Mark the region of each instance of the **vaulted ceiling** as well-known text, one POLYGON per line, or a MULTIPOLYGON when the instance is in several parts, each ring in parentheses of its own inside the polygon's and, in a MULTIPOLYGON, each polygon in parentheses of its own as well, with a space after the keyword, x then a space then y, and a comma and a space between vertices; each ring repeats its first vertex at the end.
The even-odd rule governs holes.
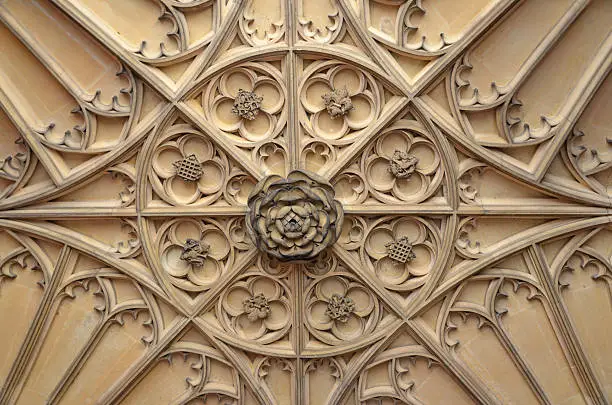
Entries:
POLYGON ((612 0, 0 0, 0 363, 0 404, 379 405, 412 404, 610 404, 612 395, 612 0))

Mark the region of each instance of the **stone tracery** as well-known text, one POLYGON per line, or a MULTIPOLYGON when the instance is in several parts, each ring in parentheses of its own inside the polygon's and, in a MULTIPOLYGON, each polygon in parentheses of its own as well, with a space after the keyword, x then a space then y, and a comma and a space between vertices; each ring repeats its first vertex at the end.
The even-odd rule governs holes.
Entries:
POLYGON ((9 296, 19 303, 25 291, 33 307, 22 306, 25 321, 10 327, 28 349, 50 344, 42 326, 63 324, 64 316, 82 327, 79 358, 57 345, 60 361, 49 361, 54 352, 20 350, 20 343, 7 345, 6 370, 0 363, 1 403, 37 403, 34 392, 54 403, 147 403, 154 394, 170 403, 295 404, 452 403, 554 403, 589 398, 601 405, 607 400, 600 382, 610 378, 604 362, 612 363, 589 328, 606 326, 610 275, 609 228, 609 141, 600 135, 608 127, 598 108, 612 95, 605 67, 609 39, 594 47, 605 23, 571 31, 590 19, 602 22, 610 8, 605 1, 567 2, 466 2, 459 13, 444 2, 370 0, 326 2, 283 1, 260 14, 262 1, 226 2, 213 0, 107 1, 121 18, 110 18, 100 3, 88 0, 5 1, 0 8, 2 43, 10 47, 19 69, 10 70, 12 56, 0 64, 0 99, 1 147, 9 151, 0 162, 0 307, 9 296), (562 91, 543 74, 552 65, 558 70, 571 47, 576 52, 571 91, 562 91), (540 335, 523 334, 551 350, 545 363, 513 328, 526 323, 525 313, 538 319, 540 335), (72 38, 88 46, 82 70, 75 69, 69 47, 56 48, 72 38), (96 388, 86 384, 93 368, 108 369, 108 380, 96 388), (132 20, 126 3, 141 12, 136 31, 123 29, 132 20), (499 37, 525 31, 540 39, 507 41, 499 37), (34 77, 47 91, 39 96, 28 91, 34 77), (597 307, 602 320, 593 324, 586 301, 597 307), (488 359, 499 359, 507 374, 498 376, 488 359), (121 363, 99 349, 113 346, 121 363), (46 389, 31 382, 55 379, 46 389), (550 90, 552 101, 533 100, 550 90), (495 385, 478 377, 486 369, 495 385), (551 315, 566 313, 577 323, 551 315), (563 381, 564 392, 548 381, 563 381), (531 14, 543 17, 530 27, 531 14), (561 104, 559 111, 537 111, 561 104), (482 357, 474 348, 493 351, 482 357), (505 53, 493 59, 492 48, 505 53))

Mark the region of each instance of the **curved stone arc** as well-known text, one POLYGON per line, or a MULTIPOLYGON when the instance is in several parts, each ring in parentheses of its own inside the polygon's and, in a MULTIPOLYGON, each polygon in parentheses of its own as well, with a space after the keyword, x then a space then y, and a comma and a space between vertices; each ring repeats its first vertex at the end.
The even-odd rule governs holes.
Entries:
MULTIPOLYGON (((274 44, 253 48, 247 49, 233 57, 225 59, 218 63, 212 65, 199 76, 186 89, 182 99, 188 99, 203 89, 203 87, 208 80, 223 71, 244 62, 248 62, 254 59, 265 59, 266 57, 281 56, 289 52, 287 45, 279 44, 274 44)), ((313 44, 301 43, 294 47, 294 52, 298 55, 306 54, 311 55, 315 55, 338 60, 345 63, 353 65, 370 73, 390 89, 400 94, 405 94, 405 93, 380 66, 370 61, 356 57, 356 54, 343 49, 334 51, 322 49, 313 44)))
POLYGON ((566 223, 561 226, 557 223, 546 223, 531 229, 519 240, 498 250, 495 255, 485 257, 468 262, 460 269, 456 275, 439 285, 413 313, 412 317, 416 316, 425 309, 427 305, 453 288, 472 275, 482 270, 486 267, 507 257, 530 245, 544 241, 559 236, 600 225, 604 225, 612 222, 612 216, 605 216, 596 218, 582 219, 566 223))
POLYGON ((455 228, 458 227, 459 219, 456 213, 460 202, 457 171, 458 165, 458 158, 454 148, 449 141, 433 123, 427 114, 422 110, 418 104, 411 102, 412 112, 430 135, 435 145, 439 148, 444 171, 444 177, 442 181, 442 186, 447 188, 445 197, 448 199, 448 203, 455 213, 446 217, 447 222, 441 238, 440 251, 442 255, 439 259, 439 266, 432 271, 429 278, 420 290, 418 290, 415 298, 406 309, 406 313, 412 315, 414 311, 422 305, 438 284, 440 279, 452 258, 452 247, 454 243, 455 228))
POLYGON ((59 226, 52 224, 45 224, 45 226, 22 221, 12 220, 0 219, 0 227, 7 228, 16 231, 28 233, 39 236, 43 238, 62 243, 116 269, 130 277, 160 297, 167 303, 173 306, 180 313, 184 313, 181 309, 175 306, 165 293, 150 276, 145 275, 146 270, 142 269, 141 264, 132 259, 118 259, 109 255, 105 255, 100 243, 86 236, 59 226))
MULTIPOLYGON (((26 205, 49 199, 56 198, 76 185, 86 183, 94 173, 100 172, 102 168, 109 167, 116 163, 120 163, 122 159, 131 153, 133 153, 133 149, 139 145, 155 125, 154 121, 151 117, 147 122, 141 122, 128 133, 128 139, 118 148, 106 153, 98 158, 94 158, 95 163, 88 163, 87 167, 64 179, 58 186, 54 185, 46 186, 41 190, 22 195, 10 197, 0 202, 0 210, 5 210, 23 207, 26 205)), ((159 113, 157 117, 162 117, 169 113, 172 107, 169 103, 159 113)))
POLYGON ((503 173, 505 173, 529 185, 545 192, 575 200, 585 204, 601 206, 602 207, 610 207, 611 203, 609 199, 593 192, 582 192, 576 189, 567 190, 562 188, 555 184, 550 183, 545 180, 538 181, 532 173, 521 169, 515 166, 509 167, 505 164, 502 158, 471 140, 466 138, 456 124, 446 120, 430 108, 423 99, 417 97, 412 101, 430 116, 432 117, 434 122, 458 144, 467 149, 484 162, 503 173))

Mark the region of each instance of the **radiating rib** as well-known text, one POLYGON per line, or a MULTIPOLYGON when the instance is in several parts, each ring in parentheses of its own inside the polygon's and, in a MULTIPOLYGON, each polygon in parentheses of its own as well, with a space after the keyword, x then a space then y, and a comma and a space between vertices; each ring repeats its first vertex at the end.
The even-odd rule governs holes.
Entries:
POLYGON ((405 319, 404 309, 394 300, 389 297, 384 287, 380 286, 380 281, 372 275, 372 273, 365 269, 363 265, 357 261, 345 250, 337 245, 333 245, 332 249, 334 253, 343 262, 355 273, 364 280, 368 282, 368 286, 375 292, 378 297, 402 319, 405 319))
MULTIPOLYGON (((444 281, 440 282, 437 287, 429 297, 426 302, 431 302, 446 293, 464 280, 482 270, 488 266, 505 258, 534 243, 538 243, 544 240, 552 239, 558 236, 567 234, 599 225, 612 223, 612 216, 598 216, 594 218, 584 219, 575 219, 569 220, 561 226, 557 223, 547 223, 537 226, 522 234, 520 239, 507 244, 503 247, 495 251, 495 254, 488 255, 472 261, 467 261, 458 266, 453 269, 453 276, 444 281)), ((416 310, 417 312, 422 310, 425 304, 421 304, 416 310)))
POLYGON ((248 266, 259 253, 258 249, 254 248, 244 253, 240 260, 234 263, 233 268, 223 275, 223 279, 218 281, 216 285, 205 293, 204 297, 198 305, 193 309, 192 316, 195 317, 199 314, 217 298, 221 291, 227 287, 230 282, 248 266))
POLYGON ((31 218, 52 220, 61 219, 73 219, 115 217, 136 217, 136 208, 104 207, 89 206, 79 203, 78 205, 64 204, 41 206, 36 208, 30 208, 0 211, 0 218, 7 219, 27 219, 31 218))
POLYGON ((337 3, 344 17, 345 25, 347 23, 349 32, 353 32, 360 44, 372 58, 379 60, 381 64, 397 82, 396 86, 400 88, 405 95, 410 95, 410 85, 405 79, 402 74, 392 67, 392 58, 380 48, 370 36, 368 32, 363 28, 359 21, 359 17, 355 13, 353 8, 347 0, 342 0, 337 3))
POLYGON ((105 393, 101 397, 97 403, 101 405, 108 405, 120 403, 136 385, 137 381, 158 361, 160 355, 168 346, 189 324, 189 318, 184 318, 172 326, 172 328, 165 333, 154 346, 150 347, 148 351, 135 363, 131 366, 128 372, 119 379, 118 384, 114 385, 105 393))
POLYGON ((222 50, 224 45, 229 38, 233 31, 232 28, 247 2, 245 1, 238 1, 230 4, 230 9, 223 18, 223 22, 219 27, 217 33, 207 47, 203 57, 196 57, 191 65, 177 83, 177 87, 175 101, 184 98, 185 94, 191 89, 198 76, 210 66, 218 56, 222 50))
POLYGON ((503 0, 490 9, 488 13, 473 26, 468 33, 452 46, 451 49, 442 56, 431 69, 427 70, 419 79, 417 83, 411 88, 411 94, 415 95, 419 93, 433 82, 438 75, 442 71, 455 60, 455 58, 459 55, 471 44, 480 37, 505 14, 511 12, 510 8, 522 0, 503 0))
POLYGON ((458 208, 457 213, 461 215, 483 215, 492 216, 527 217, 532 216, 536 217, 549 216, 554 218, 565 216, 574 216, 578 217, 589 216, 596 216, 612 214, 612 209, 601 207, 587 207, 583 205, 571 204, 560 204, 550 203, 534 200, 531 205, 493 204, 483 204, 469 205, 463 204, 458 208))
POLYGON ((413 335, 418 337, 425 347, 444 364, 469 392, 483 404, 490 405, 503 405, 492 394, 486 387, 482 386, 478 380, 456 360, 452 357, 450 353, 442 347, 435 337, 427 331, 427 327, 421 319, 413 319, 406 322, 413 335))
POLYGON ((64 182, 64 177, 56 164, 41 144, 39 138, 27 123, 13 102, 9 98, 3 89, 0 86, 0 107, 4 110, 20 133, 29 147, 36 156, 53 182, 57 186, 64 182))
MULTIPOLYGON (((491 82, 496 94, 487 101, 478 99, 475 104, 463 105, 460 99, 460 93, 453 94, 459 107, 466 110, 488 109, 500 104, 512 94, 537 66, 538 63, 544 58, 551 48, 558 40, 562 38, 563 33, 570 27, 573 20, 576 19, 588 4, 588 0, 579 0, 572 4, 564 14, 552 27, 532 51, 517 68, 518 68, 513 76, 509 77, 506 83, 498 85, 496 81, 491 82)), ((471 66, 469 59, 473 50, 477 48, 479 44, 467 51, 463 57, 463 61, 458 63, 452 75, 455 82, 463 82, 463 78, 460 76, 465 68, 471 66)), ((460 88, 453 82, 453 90, 459 92, 460 88)))
POLYGON ((26 376, 25 374, 33 364, 35 357, 36 348, 40 347, 41 341, 44 337, 43 331, 43 327, 48 324, 54 315, 51 311, 52 309, 52 304, 60 284, 68 267, 68 261, 71 250, 68 246, 64 245, 61 251, 50 281, 46 286, 43 297, 39 305, 39 307, 21 347, 19 354, 13 365, 0 394, 0 403, 15 403, 24 385, 26 376))
POLYGON ((573 372, 582 384, 579 385, 585 396, 592 399, 597 405, 605 405, 603 389, 597 381, 596 377, 573 328, 570 318, 563 305, 561 298, 558 294, 555 284, 551 276, 552 274, 541 246, 533 244, 529 249, 529 254, 534 264, 534 269, 541 283, 549 298, 553 317, 556 323, 561 328, 558 339, 562 339, 569 351, 575 365, 572 369, 573 372))
POLYGON ((446 204, 440 204, 422 203, 420 204, 399 204, 395 205, 391 204, 375 204, 345 205, 343 206, 345 214, 364 215, 390 215, 394 214, 401 215, 408 215, 412 214, 417 215, 446 215, 451 214, 454 212, 453 208, 446 204))
POLYGON ((247 211, 247 206, 206 206, 202 207, 149 207, 142 210, 141 215, 145 217, 180 217, 183 216, 192 217, 227 216, 243 216, 247 211))
POLYGON ((574 125, 612 68, 612 32, 600 47, 596 55, 572 90, 568 97, 566 102, 561 110, 557 115, 560 122, 557 128, 557 132, 543 154, 536 159, 536 166, 534 169, 534 177, 538 180, 542 180, 553 160, 563 144, 570 134, 574 125))
POLYGON ((538 179, 532 173, 515 166, 510 168, 507 162, 500 155, 482 147, 470 139, 469 140, 456 125, 435 112, 425 101, 418 97, 412 100, 418 107, 434 120, 447 135, 451 137, 454 141, 468 150, 474 155, 493 167, 502 172, 506 173, 535 187, 554 194, 559 194, 568 198, 599 206, 609 206, 609 200, 595 193, 589 192, 584 192, 574 189, 569 190, 546 182, 538 183, 538 179))
POLYGON ((81 31, 58 10, 50 4, 24 0, 19 2, 7 1, 0 9, 0 17, 6 24, 58 80, 76 98, 89 106, 96 113, 111 115, 129 115, 134 104, 130 93, 135 86, 128 74, 122 78, 122 67, 118 60, 107 52, 101 45, 91 39, 88 34, 81 31), (83 47, 80 63, 91 67, 85 71, 67 60, 70 55, 63 53, 64 49, 56 46, 54 42, 61 42, 64 47, 83 47), (54 36, 44 35, 54 28, 54 36))
POLYGON ((51 223, 35 223, 23 221, 0 219, 0 226, 6 228, 37 235, 50 240, 54 240, 81 251, 87 252, 93 257, 101 262, 106 263, 132 278, 152 291, 161 296, 165 296, 164 292, 153 278, 148 271, 144 269, 142 264, 135 260, 131 259, 119 259, 107 254, 104 250, 104 245, 84 235, 51 223))
POLYGON ((132 69, 152 87, 168 99, 173 99, 175 92, 173 88, 154 74, 152 69, 140 62, 131 52, 127 50, 114 38, 110 29, 100 26, 95 23, 95 17, 81 7, 76 6, 70 0, 51 0, 55 4, 85 29, 94 37, 99 39, 112 53, 118 57, 132 69))

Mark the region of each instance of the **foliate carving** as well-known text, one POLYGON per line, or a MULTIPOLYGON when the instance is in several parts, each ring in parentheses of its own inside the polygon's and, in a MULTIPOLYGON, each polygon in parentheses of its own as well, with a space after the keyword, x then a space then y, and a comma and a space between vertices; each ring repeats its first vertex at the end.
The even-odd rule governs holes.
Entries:
POLYGON ((338 294, 333 294, 330 299, 327 309, 325 313, 332 319, 341 322, 346 323, 349 319, 350 314, 354 311, 355 307, 355 303, 351 298, 346 296, 342 296, 338 294))
POLYGON ((333 89, 329 92, 322 95, 326 109, 332 119, 333 119, 339 116, 343 116, 349 113, 354 107, 351 101, 348 90, 345 85, 345 87, 341 89, 333 89))
POLYGON ((371 75, 352 66, 334 61, 316 63, 304 72, 305 78, 301 85, 300 102, 305 111, 304 117, 309 120, 302 123, 310 136, 334 143, 345 143, 344 139, 357 131, 361 130, 372 124, 379 114, 383 104, 382 89, 371 75))
POLYGON ((381 221, 374 224, 365 239, 364 250, 376 275, 384 284, 389 289, 408 292, 423 285, 434 265, 438 252, 440 241, 439 231, 428 222, 419 218, 402 217, 394 219, 381 221))
POLYGON ((419 160, 415 157, 404 151, 399 150, 395 150, 393 154, 390 159, 389 171, 398 179, 408 179, 416 169, 419 160))
POLYGON ((419 202, 431 194, 439 183, 443 172, 439 153, 435 145, 426 134, 424 129, 414 125, 409 121, 399 121, 381 135, 363 155, 362 164, 363 171, 374 196, 383 202, 392 201, 419 202))
POLYGON ((357 160, 333 178, 332 183, 337 190, 343 190, 338 194, 338 198, 343 204, 380 203, 416 203, 423 202, 439 190, 444 174, 444 170, 440 151, 429 131, 417 121, 406 119, 400 119, 378 134, 369 144, 357 160))
POLYGON ((247 315, 247 318, 251 321, 255 321, 259 319, 265 319, 270 315, 271 309, 269 304, 268 299, 263 293, 258 293, 257 295, 249 297, 243 301, 244 310, 247 315))
POLYGON ((252 91, 246 91, 242 89, 239 89, 233 104, 232 111, 235 114, 244 119, 250 120, 254 120, 260 110, 263 98, 252 91))
POLYGON ((279 134, 286 120, 286 102, 287 92, 283 82, 283 76, 273 65, 262 63, 246 63, 230 69, 214 78, 207 86, 202 96, 202 105, 205 115, 222 131, 237 135, 235 141, 242 146, 251 146, 253 142, 257 142, 274 138, 279 134))
POLYGON ((286 286, 270 277, 255 274, 246 276, 229 286, 226 291, 221 297, 217 309, 217 317, 220 321, 224 329, 242 338, 262 344, 266 344, 276 341, 287 333, 291 325, 292 314, 290 306, 290 296, 286 286))
POLYGON ((231 250, 229 238, 219 225, 211 221, 203 222, 195 220, 177 220, 163 226, 160 233, 159 249, 161 256, 160 263, 163 271, 173 285, 186 291, 202 291, 211 287, 220 277, 226 261, 230 255, 231 250))
POLYGON ((259 182, 252 192, 248 201, 249 211, 247 215, 247 224, 249 233, 254 243, 263 251, 281 260, 304 260, 313 258, 336 241, 340 233, 343 217, 342 205, 334 199, 335 193, 329 182, 314 174, 299 169, 290 173, 286 179, 275 175, 267 177, 259 182))
POLYGON ((183 251, 181 254, 180 259, 188 262, 193 265, 198 266, 203 266, 206 259, 210 250, 210 245, 204 242, 195 239, 187 238, 183 247, 183 251))
POLYGON ((0 64, 0 134, 0 166, 0 301, 0 319, 5 321, 4 368, 8 374, 0 403, 160 402, 192 405, 274 403, 387 405, 405 403, 556 403, 601 397, 609 362, 601 338, 609 328, 607 307, 612 280, 610 210, 612 156, 606 107, 610 98, 609 39, 602 23, 609 1, 510 1, 346 0, 152 0, 108 2, 82 1, 0 2, 3 25, 0 42, 9 49, 10 63, 0 64), (85 378, 97 369, 108 369, 103 382, 85 378), (510 375, 503 356, 511 356, 520 375, 510 375), (543 311, 518 301, 524 297, 545 303, 543 311), (547 356, 538 355, 535 337, 548 344, 547 356), (159 357, 174 361, 172 369, 154 364, 159 357), (571 376, 568 384, 552 371, 559 369, 571 376), (513 214, 513 229, 500 229, 513 214), (57 43, 84 47, 76 53, 57 43), (523 323, 539 325, 530 336, 523 323), (570 28, 574 20, 592 29, 570 28), (505 40, 516 33, 526 41, 505 40))
POLYGON ((309 289, 305 305, 306 313, 306 323, 311 331, 319 340, 332 345, 336 345, 346 341, 350 341, 373 332, 378 323, 381 310, 379 302, 370 291, 361 284, 342 274, 334 274, 320 279, 309 289))

